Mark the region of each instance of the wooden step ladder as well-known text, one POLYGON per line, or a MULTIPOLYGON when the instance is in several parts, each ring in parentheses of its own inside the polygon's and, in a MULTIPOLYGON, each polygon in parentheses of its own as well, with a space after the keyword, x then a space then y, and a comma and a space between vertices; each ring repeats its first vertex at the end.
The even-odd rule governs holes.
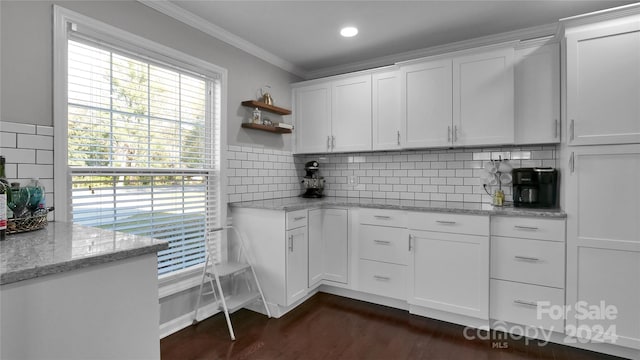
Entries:
POLYGON ((207 240, 206 245, 207 253, 203 269, 200 287, 195 310, 193 324, 199 323, 197 317, 202 296, 213 295, 215 300, 218 304, 219 310, 224 312, 231 339, 235 341, 235 336, 229 314, 248 305, 261 300, 265 308, 268 317, 271 318, 271 314, 254 269, 251 263, 249 254, 245 248, 245 242, 242 236, 238 230, 232 226, 226 226, 210 230, 210 233, 214 233, 229 229, 233 230, 239 241, 239 247, 235 261, 222 262, 215 264, 211 250, 211 245, 207 240), (225 295, 221 280, 229 279, 234 287, 232 294, 225 295), (243 278, 245 282, 246 288, 244 292, 238 293, 236 278, 244 274, 243 278), (210 284, 212 290, 203 294, 203 289, 206 282, 210 284), (255 285, 255 290, 251 285, 250 280, 246 275, 249 271, 255 285))

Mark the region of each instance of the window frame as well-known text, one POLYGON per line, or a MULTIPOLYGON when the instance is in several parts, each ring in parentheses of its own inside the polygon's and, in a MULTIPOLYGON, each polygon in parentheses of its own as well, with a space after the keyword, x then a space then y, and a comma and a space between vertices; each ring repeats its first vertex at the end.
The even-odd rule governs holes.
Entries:
MULTIPOLYGON (((227 147, 226 127, 227 111, 227 70, 223 68, 182 52, 62 7, 53 5, 53 112, 54 134, 54 185, 55 196, 54 203, 56 208, 55 220, 66 222, 71 221, 71 180, 67 157, 68 137, 68 99, 67 76, 69 31, 75 31, 79 29, 82 34, 106 41, 112 46, 133 52, 154 61, 176 66, 181 69, 218 79, 220 83, 220 164, 219 185, 220 197, 218 213, 223 221, 227 218, 227 195, 225 178, 227 171, 226 151, 227 147)), ((193 277, 200 273, 202 265, 196 266, 159 276, 161 289, 160 294, 166 296, 190 287, 194 281, 193 277), (167 285, 163 292, 163 285, 167 285)), ((222 240, 220 257, 224 258, 226 254, 226 243, 222 240)))

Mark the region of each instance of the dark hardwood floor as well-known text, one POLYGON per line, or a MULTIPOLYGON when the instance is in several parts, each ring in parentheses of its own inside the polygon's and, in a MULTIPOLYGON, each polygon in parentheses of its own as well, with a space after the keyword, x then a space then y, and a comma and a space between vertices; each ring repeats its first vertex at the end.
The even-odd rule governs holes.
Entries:
POLYGON ((522 340, 505 339, 467 340, 463 334, 464 327, 409 314, 409 312, 323 293, 319 293, 280 319, 269 319, 265 316, 248 310, 243 309, 231 315, 237 341, 230 340, 223 314, 218 314, 195 325, 182 330, 161 340, 161 356, 163 360, 210 359, 429 359, 481 359, 493 360, 532 359, 619 359, 614 357, 550 343, 539 347, 537 341, 529 340, 528 345, 522 340))

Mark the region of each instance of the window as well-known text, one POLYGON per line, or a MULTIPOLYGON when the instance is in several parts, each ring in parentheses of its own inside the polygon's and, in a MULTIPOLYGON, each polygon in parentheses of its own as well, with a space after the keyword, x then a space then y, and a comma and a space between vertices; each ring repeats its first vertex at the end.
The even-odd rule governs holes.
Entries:
POLYGON ((220 226, 223 214, 221 183, 220 179, 222 86, 221 76, 214 72, 199 69, 172 58, 151 52, 117 38, 69 21, 66 27, 66 155, 70 220, 80 224, 167 240, 170 248, 158 253, 158 275, 172 274, 205 262, 205 241, 209 241, 210 251, 220 254, 220 240, 210 230, 220 226))

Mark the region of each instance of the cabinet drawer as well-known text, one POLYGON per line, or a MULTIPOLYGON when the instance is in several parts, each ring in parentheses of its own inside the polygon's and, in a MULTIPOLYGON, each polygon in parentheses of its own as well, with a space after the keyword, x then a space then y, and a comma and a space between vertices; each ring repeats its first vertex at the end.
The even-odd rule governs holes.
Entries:
POLYGON ((480 215, 466 215, 446 213, 409 212, 409 228, 411 229, 442 232, 477 235, 489 235, 489 217, 480 215))
POLYGON ((491 277, 504 280, 510 280, 560 288, 564 288, 565 250, 565 244, 561 242, 522 239, 503 237, 491 237, 491 277))
POLYGON ((359 289, 364 292, 399 299, 406 300, 407 267, 403 265, 397 265, 361 259, 359 262, 359 289))
POLYGON ((546 287, 492 279, 490 282, 490 318, 497 320, 510 322, 529 326, 540 327, 558 332, 564 332, 564 320, 560 313, 554 312, 550 313, 543 310, 549 310, 551 305, 558 305, 560 306, 564 304, 564 290, 546 287), (538 307, 540 307, 540 316, 538 316, 538 307), (558 316, 553 318, 551 315, 558 316))
POLYGON ((359 216, 359 223, 362 224, 407 228, 407 217, 406 212, 390 210, 380 209, 368 209, 364 208, 360 209, 359 216))
POLYGON ((286 230, 294 229, 303 226, 307 226, 308 218, 308 213, 307 208, 303 210, 292 211, 286 213, 286 230))
POLYGON ((398 264, 407 265, 409 260, 409 238, 407 229, 367 225, 360 225, 359 230, 359 257, 363 259, 374 260, 398 264))
POLYGON ((491 235, 511 237, 534 239, 556 241, 565 241, 565 219, 547 219, 519 217, 503 217, 497 216, 492 218, 491 223, 491 235))

